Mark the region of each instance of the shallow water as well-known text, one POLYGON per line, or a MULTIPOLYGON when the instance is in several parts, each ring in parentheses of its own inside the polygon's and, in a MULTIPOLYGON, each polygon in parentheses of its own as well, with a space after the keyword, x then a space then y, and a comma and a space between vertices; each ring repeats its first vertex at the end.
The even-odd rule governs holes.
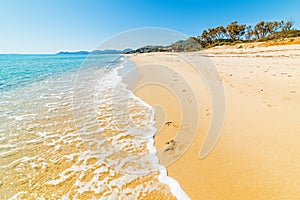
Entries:
POLYGON ((154 109, 128 91, 117 71, 124 66, 124 58, 110 55, 93 56, 88 58, 78 55, 74 56, 34 55, 1 55, 0 63, 1 67, 0 138, 0 199, 17 198, 27 199, 36 198, 51 199, 55 198, 74 199, 100 198, 105 199, 141 199, 147 196, 158 196, 165 199, 170 199, 174 198, 170 191, 176 182, 166 176, 165 168, 159 165, 153 144, 154 126, 154 109), (168 186, 161 181, 170 183, 168 186))

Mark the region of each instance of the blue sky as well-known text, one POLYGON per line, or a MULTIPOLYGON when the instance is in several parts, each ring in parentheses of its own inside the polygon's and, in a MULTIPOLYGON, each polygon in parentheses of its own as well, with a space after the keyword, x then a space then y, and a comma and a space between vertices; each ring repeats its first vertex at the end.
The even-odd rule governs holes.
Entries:
POLYGON ((246 1, 237 0, 224 1, 216 0, 212 1, 192 0, 156 0, 79 0, 0 0, 0 53, 54 53, 58 51, 66 51, 89 50, 93 49, 100 43, 106 39, 120 32, 135 28, 148 27, 160 27, 172 29, 192 36, 199 35, 203 29, 220 25, 225 25, 235 20, 241 23, 254 24, 261 20, 287 20, 291 19, 296 22, 295 27, 300 28, 300 1, 296 0, 283 0, 285 1, 274 0, 256 1, 258 0, 246 1))

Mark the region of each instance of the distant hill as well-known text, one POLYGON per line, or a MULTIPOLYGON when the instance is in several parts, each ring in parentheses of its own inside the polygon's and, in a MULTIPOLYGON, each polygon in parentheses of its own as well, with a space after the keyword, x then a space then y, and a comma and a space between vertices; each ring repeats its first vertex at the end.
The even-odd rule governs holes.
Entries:
POLYGON ((108 49, 106 50, 95 50, 90 52, 86 51, 69 52, 63 52, 63 51, 56 54, 59 55, 79 55, 96 54, 124 54, 128 52, 133 51, 132 49, 128 48, 127 49, 121 50, 108 49))
POLYGON ((122 54, 126 53, 130 51, 132 51, 132 49, 131 49, 127 48, 129 49, 119 50, 110 49, 104 50, 95 50, 89 53, 94 54, 122 54))
POLYGON ((70 52, 62 52, 64 51, 57 53, 57 55, 68 55, 79 54, 83 55, 81 54, 89 54, 89 52, 85 51, 70 52))
POLYGON ((201 49, 201 47, 199 43, 195 38, 191 37, 185 40, 180 40, 170 45, 166 46, 154 46, 150 45, 139 48, 135 50, 129 48, 122 50, 109 49, 103 50, 96 50, 89 52, 85 51, 71 52, 60 52, 56 54, 60 55, 64 55, 81 54, 125 54, 138 53, 159 52, 174 52, 193 51, 197 51, 201 49))
POLYGON ((147 46, 139 48, 135 50, 130 51, 127 53, 139 53, 158 52, 175 52, 192 51, 196 51, 201 49, 201 47, 198 41, 197 41, 193 38, 191 37, 185 40, 180 40, 170 45, 166 46, 147 46))

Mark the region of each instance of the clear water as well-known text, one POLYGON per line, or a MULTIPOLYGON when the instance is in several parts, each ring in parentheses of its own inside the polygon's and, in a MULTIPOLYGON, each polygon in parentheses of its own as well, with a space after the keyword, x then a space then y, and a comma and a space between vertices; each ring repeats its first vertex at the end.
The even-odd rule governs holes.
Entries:
POLYGON ((124 66, 125 61, 117 55, 95 55, 86 60, 86 55, 0 55, 0 199, 37 199, 89 199, 96 198, 109 199, 142 199, 146 196, 158 196, 164 199, 174 199, 169 189, 174 181, 169 181, 163 167, 161 171, 151 172, 151 168, 159 166, 156 156, 152 138, 155 133, 153 126, 154 120, 154 110, 130 92, 118 74, 118 70, 124 66), (163 176, 170 184, 168 186, 161 182, 163 176), (142 173, 131 173, 137 171, 142 173))
MULTIPOLYGON (((0 55, 0 92, 8 90, 18 87, 25 86, 34 82, 40 81, 50 77, 59 75, 63 73, 78 70, 88 55, 11 55, 0 55)), ((99 63, 104 65, 111 61, 112 59, 118 57, 114 55, 94 55, 95 59, 97 59, 99 63)))

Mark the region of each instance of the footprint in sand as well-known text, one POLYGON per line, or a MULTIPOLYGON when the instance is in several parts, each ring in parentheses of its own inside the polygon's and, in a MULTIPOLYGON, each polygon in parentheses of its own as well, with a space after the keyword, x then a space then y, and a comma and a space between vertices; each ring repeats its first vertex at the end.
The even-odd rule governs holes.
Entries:
POLYGON ((270 104, 265 104, 269 107, 271 108, 274 107, 270 104))
POLYGON ((282 100, 287 101, 292 101, 292 98, 288 96, 284 96, 282 99, 282 100))
POLYGON ((190 98, 189 96, 187 100, 191 105, 192 101, 191 96, 190 98))
POLYGON ((165 123, 166 126, 171 126, 177 128, 180 126, 176 124, 176 123, 172 121, 168 121, 166 122, 165 123))
POLYGON ((184 149, 184 145, 179 142, 181 141, 176 141, 172 139, 168 142, 166 142, 166 145, 168 145, 164 150, 164 155, 170 156, 174 158, 175 157, 180 156, 182 152, 184 149))
POLYGON ((270 108, 276 107, 276 105, 269 103, 265 101, 261 103, 263 103, 263 104, 270 108))
POLYGON ((206 109, 206 116, 210 116, 211 115, 211 111, 208 109, 206 109))
POLYGON ((171 140, 170 141, 165 143, 166 144, 169 146, 164 150, 166 152, 171 150, 175 150, 176 145, 176 141, 174 141, 173 139, 171 140))

